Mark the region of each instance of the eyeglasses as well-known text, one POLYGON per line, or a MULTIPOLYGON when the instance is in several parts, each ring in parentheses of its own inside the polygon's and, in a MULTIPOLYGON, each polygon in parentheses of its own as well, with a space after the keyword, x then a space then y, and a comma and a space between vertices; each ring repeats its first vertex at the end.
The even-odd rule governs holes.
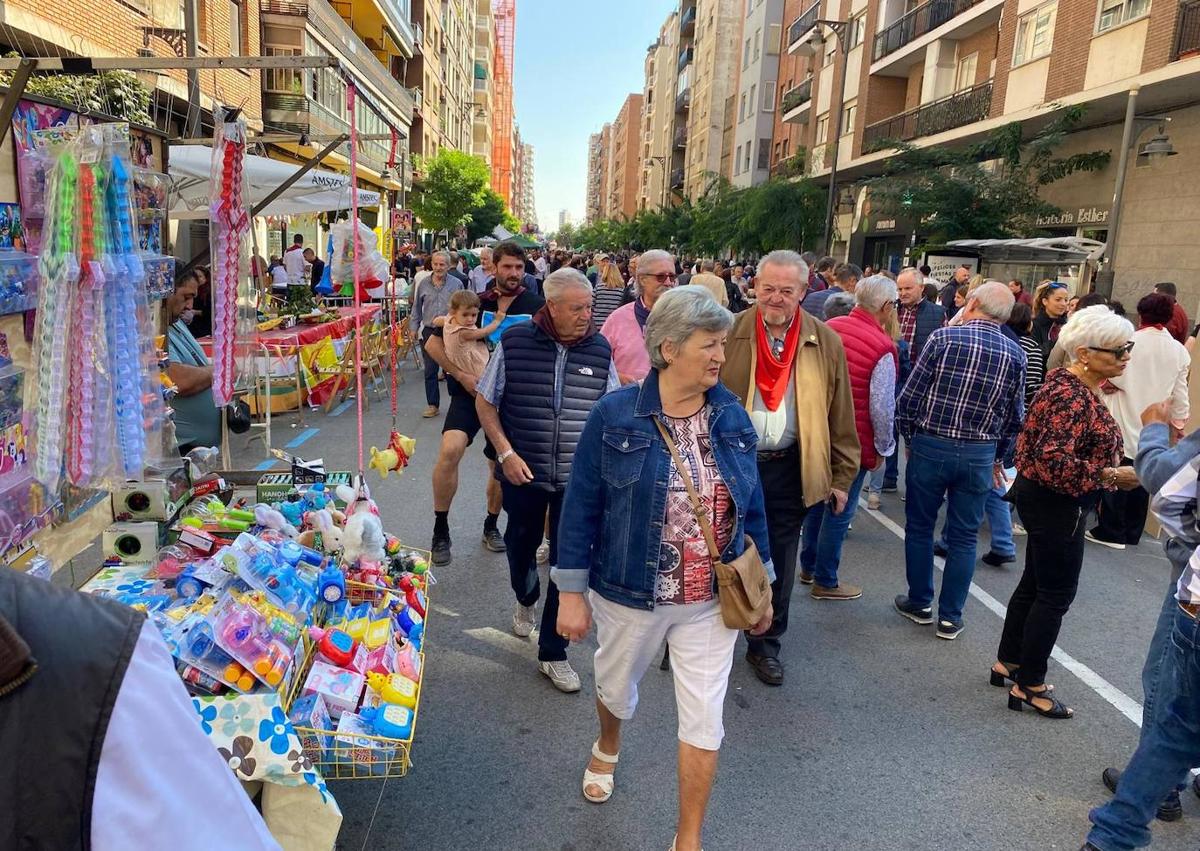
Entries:
POLYGON ((641 273, 639 277, 648 277, 653 278, 660 284, 664 284, 669 281, 673 282, 677 280, 677 276, 673 273, 664 272, 662 273, 641 273))
POLYGON ((1092 351, 1105 352, 1111 355, 1115 358, 1120 359, 1130 355, 1135 345, 1134 341, 1129 341, 1118 348, 1112 349, 1100 347, 1088 346, 1087 348, 1092 351))

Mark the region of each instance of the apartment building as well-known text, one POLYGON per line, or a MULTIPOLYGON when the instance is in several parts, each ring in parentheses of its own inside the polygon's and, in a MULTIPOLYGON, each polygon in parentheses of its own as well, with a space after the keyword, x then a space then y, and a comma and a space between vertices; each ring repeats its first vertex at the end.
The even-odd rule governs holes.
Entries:
POLYGON ((1042 195, 1064 212, 1041 223, 1046 233, 1107 240, 1128 94, 1136 88, 1138 120, 1125 181, 1113 295, 1130 300, 1158 280, 1175 280, 1189 313, 1200 307, 1200 244, 1193 237, 1200 215, 1200 187, 1188 178, 1200 165, 1200 4, 1142 0, 934 0, 908 7, 899 0, 873 5, 863 0, 819 0, 802 10, 788 26, 785 50, 792 56, 808 54, 811 79, 803 61, 785 61, 779 110, 783 123, 795 125, 776 135, 772 150, 775 167, 781 167, 786 141, 805 149, 805 171, 819 180, 829 175, 837 103, 841 101, 842 134, 838 140, 839 181, 849 202, 839 208, 837 253, 860 263, 893 265, 920 230, 919 224, 871 215, 867 193, 850 191, 856 182, 877 174, 891 154, 885 140, 898 139, 920 146, 965 144, 1013 121, 1031 133, 1069 105, 1087 106, 1083 129, 1066 142, 1061 152, 1111 150, 1111 164, 1101 172, 1076 175, 1047 187, 1042 195), (1151 158, 1142 146, 1161 130, 1175 155, 1151 158), (815 25, 818 18, 846 21, 846 54, 828 28, 815 25), (833 91, 833 82, 848 54, 844 99, 833 91))
POLYGON ((770 175, 771 159, 779 74, 784 0, 746 0, 741 11, 741 36, 738 43, 739 65, 736 99, 736 120, 733 134, 731 167, 724 173, 736 187, 747 187, 764 182, 770 175))
POLYGON ((520 141, 515 145, 516 161, 514 172, 520 176, 517 182, 519 190, 514 199, 513 213, 527 229, 538 230, 538 220, 534 187, 534 150, 531 144, 520 141))
MULTIPOLYGON (((642 170, 639 193, 639 208, 658 209, 671 203, 672 175, 678 173, 678 185, 681 189, 686 141, 686 110, 681 111, 678 88, 679 73, 677 66, 680 40, 689 36, 684 33, 678 12, 671 12, 663 23, 656 41, 648 48, 645 64, 642 135, 643 141, 642 170), (677 125, 677 115, 682 119, 677 125)), ((694 31, 694 12, 692 19, 688 33, 694 31)))
POLYGON ((495 43, 495 26, 490 0, 475 0, 474 56, 473 67, 473 92, 475 109, 472 118, 472 153, 484 159, 490 166, 492 161, 494 112, 494 78, 493 67, 495 43))
POLYGON ((418 41, 418 49, 413 60, 407 63, 405 78, 407 86, 420 91, 417 103, 417 115, 414 119, 411 147, 414 154, 433 157, 443 147, 467 151, 473 150, 475 100, 474 89, 475 0, 412 0, 411 14, 418 41))
POLYGON ((588 158, 588 170, 585 211, 585 220, 587 224, 593 224, 608 217, 608 194, 611 148, 612 125, 607 123, 599 133, 594 133, 589 136, 588 158))
POLYGON ((492 187, 511 207, 513 198, 512 192, 514 151, 512 145, 514 126, 513 85, 513 69, 515 45, 516 11, 516 0, 493 0, 492 5, 494 29, 493 90, 493 112, 495 117, 493 130, 492 177, 492 187))
POLYGON ((737 43, 741 16, 748 0, 682 0, 680 9, 681 35, 686 21, 693 33, 690 39, 682 37, 678 59, 679 79, 677 86, 687 115, 683 181, 683 195, 694 200, 701 196, 721 173, 721 161, 726 101, 737 88, 738 50, 737 43))
POLYGON ((642 171, 642 147, 641 140, 642 128, 643 96, 640 92, 628 95, 611 126, 611 149, 606 190, 606 217, 611 218, 631 218, 638 209, 639 178, 642 171))

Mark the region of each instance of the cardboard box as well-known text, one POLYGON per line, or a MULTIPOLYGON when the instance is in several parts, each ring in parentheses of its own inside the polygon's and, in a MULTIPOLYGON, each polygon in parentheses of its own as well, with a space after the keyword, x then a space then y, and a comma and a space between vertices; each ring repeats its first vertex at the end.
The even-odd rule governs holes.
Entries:
POLYGON ((334 745, 336 749, 334 761, 345 764, 354 764, 356 773, 365 772, 372 775, 382 776, 387 774, 391 762, 396 758, 397 748, 376 739, 365 738, 374 735, 373 727, 355 713, 347 712, 342 715, 337 728, 334 745))
POLYGON ((289 719, 296 728, 310 728, 305 730, 297 729, 297 734, 308 757, 315 763, 327 762, 333 737, 330 733, 321 734, 313 731, 330 731, 332 726, 327 706, 322 696, 318 694, 310 694, 298 698, 293 706, 289 719))
POLYGON ((319 694, 324 700, 331 718, 337 719, 345 712, 354 713, 359 706, 365 683, 363 674, 336 667, 326 662, 314 660, 302 691, 302 695, 319 694))

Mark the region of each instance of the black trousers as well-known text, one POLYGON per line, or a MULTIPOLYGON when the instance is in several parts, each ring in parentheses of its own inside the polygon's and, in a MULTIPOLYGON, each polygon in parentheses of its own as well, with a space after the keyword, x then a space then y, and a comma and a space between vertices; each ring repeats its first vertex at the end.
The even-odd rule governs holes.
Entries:
MULTIPOLYGON (((503 506, 509 520, 504 534, 511 583, 517 602, 524 606, 533 606, 538 600, 541 592, 536 553, 543 539, 547 515, 549 511, 550 566, 557 564, 557 536, 564 491, 536 489, 531 485, 517 486, 501 479, 503 506)), ((552 579, 548 584, 538 637, 538 661, 565 661, 569 642, 560 636, 556 628, 560 594, 552 579)))
MULTIPOLYGON (((1103 492, 1098 509, 1098 522, 1092 534, 1110 542, 1132 545, 1138 544, 1145 526, 1149 505, 1150 497, 1147 491, 1140 486, 1132 490, 1126 491, 1116 490, 1103 492)), ((1133 459, 1123 458, 1122 465, 1133 465, 1133 459)))
POLYGON ((1018 512, 1028 534, 1024 572, 1009 601, 997 655, 1001 662, 1020 666, 1015 676, 1021 686, 1038 686, 1044 682, 1049 658, 1058 636, 1063 618, 1076 595, 1084 554, 1084 535, 1090 502, 1052 491, 1021 476, 1013 486, 1018 512))
POLYGON ((772 584, 773 621, 770 628, 762 635, 753 636, 746 632, 749 652, 755 655, 775 658, 779 656, 781 644, 780 639, 787 630, 790 602, 795 582, 800 536, 807 510, 804 504, 800 474, 799 447, 795 446, 778 456, 758 459, 758 471, 765 502, 769 543, 776 579, 772 584))

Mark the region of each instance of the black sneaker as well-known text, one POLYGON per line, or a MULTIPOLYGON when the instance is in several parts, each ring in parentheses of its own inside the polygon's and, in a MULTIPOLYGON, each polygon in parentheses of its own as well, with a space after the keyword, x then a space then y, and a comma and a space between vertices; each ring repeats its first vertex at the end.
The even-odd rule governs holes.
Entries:
POLYGON ((936 637, 947 640, 955 640, 965 627, 962 621, 957 622, 943 619, 939 619, 936 633, 936 637))
POLYGON ((449 535, 435 535, 431 544, 431 548, 432 561, 435 566, 444 566, 450 564, 452 560, 451 549, 451 540, 449 535))
POLYGON ((938 541, 933 542, 933 551, 935 556, 946 558, 948 555, 948 549, 938 541))
POLYGON ((898 486, 894 483, 890 484, 885 482, 881 487, 881 493, 896 493, 898 490, 898 486))
POLYGON ((484 529, 482 536, 482 543, 484 548, 494 553, 505 553, 507 548, 502 536, 498 529, 484 529))
POLYGON ((895 607, 900 614, 915 623, 921 625, 928 625, 933 623, 933 615, 931 606, 919 607, 911 603, 906 595, 897 595, 894 600, 895 607))
MULTIPOLYGON (((1172 790, 1157 808, 1156 816, 1159 821, 1172 822, 1183 819, 1182 804, 1177 790, 1172 790)), ((1122 771, 1110 767, 1105 769, 1102 774, 1102 780, 1107 789, 1115 795, 1122 771)), ((1194 779, 1194 791, 1196 781, 1194 779)), ((1200 796, 1200 791, 1196 792, 1200 796)))
POLYGON ((1007 564, 1015 562, 1016 558, 1015 554, 1011 556, 1002 555, 990 550, 989 552, 982 556, 981 561, 986 564, 995 567, 1001 567, 1007 564))

